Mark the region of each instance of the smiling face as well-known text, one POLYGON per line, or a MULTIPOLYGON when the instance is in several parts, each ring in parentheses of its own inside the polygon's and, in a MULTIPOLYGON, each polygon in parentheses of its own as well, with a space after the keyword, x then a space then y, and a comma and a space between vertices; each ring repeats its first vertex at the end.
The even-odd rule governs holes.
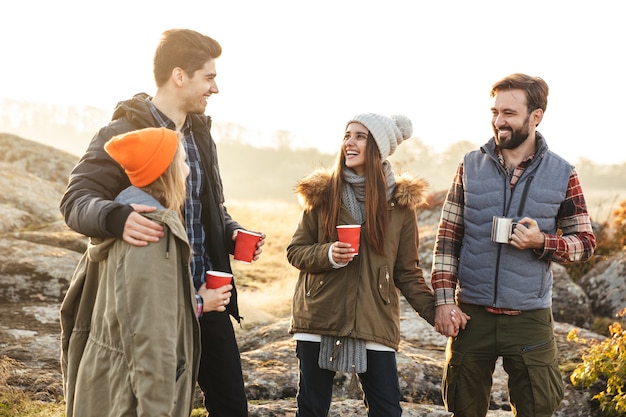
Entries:
POLYGON ((536 109, 532 112, 528 114, 526 93, 519 89, 498 91, 494 96, 492 109, 492 127, 497 145, 502 149, 516 149, 526 141, 531 134, 534 137, 535 128, 541 119, 542 109, 536 109))
POLYGON ((216 75, 215 59, 211 59, 205 63, 203 67, 189 76, 183 72, 184 81, 183 86, 182 95, 184 110, 187 113, 195 113, 202 114, 205 112, 208 99, 210 95, 220 93, 215 80, 216 75))
POLYGON ((345 159, 345 163, 346 167, 351 168, 358 176, 363 176, 365 172, 366 148, 368 135, 369 133, 368 129, 359 123, 353 122, 346 127, 342 148, 345 159))

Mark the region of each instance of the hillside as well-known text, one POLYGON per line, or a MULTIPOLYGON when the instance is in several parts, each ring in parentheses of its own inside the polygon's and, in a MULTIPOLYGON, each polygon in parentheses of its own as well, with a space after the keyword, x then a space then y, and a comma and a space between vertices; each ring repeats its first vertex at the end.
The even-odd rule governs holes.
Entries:
MULTIPOLYGON (((272 146, 260 147, 257 135, 240 125, 230 122, 213 121, 213 131, 218 147, 220 164, 227 200, 277 200, 293 202, 292 189, 297 180, 319 166, 331 166, 335 155, 323 154, 314 149, 300 149, 297 142, 289 132, 277 131, 271 141, 272 146)), ((112 109, 54 105, 4 99, 0 99, 0 137, 4 132, 65 151, 69 159, 72 154, 77 159, 84 151, 96 131, 109 121, 112 109)), ((391 158, 396 172, 407 171, 428 181, 432 191, 447 190, 458 163, 465 152, 476 148, 478 144, 465 141, 458 141, 442 152, 436 152, 416 137, 404 143, 391 158)), ((583 186, 592 218, 600 223, 606 221, 618 202, 626 198, 626 163, 615 165, 603 165, 585 159, 571 162, 575 164, 583 186)), ((341 139, 341 132, 337 134, 337 149, 341 139)), ((33 143, 26 149, 32 149, 33 143)))

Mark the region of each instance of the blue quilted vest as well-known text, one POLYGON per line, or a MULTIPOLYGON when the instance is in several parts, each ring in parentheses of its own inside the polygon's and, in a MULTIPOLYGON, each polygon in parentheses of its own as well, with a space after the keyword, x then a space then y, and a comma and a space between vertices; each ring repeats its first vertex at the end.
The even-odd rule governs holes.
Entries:
POLYGON ((509 177, 505 169, 499 162, 495 153, 495 142, 493 138, 481 148, 465 155, 463 180, 464 192, 464 233, 459 262, 459 279, 458 300, 465 303, 521 310, 531 310, 550 307, 552 303, 552 286, 553 280, 549 261, 539 259, 532 249, 520 250, 508 244, 495 243, 490 240, 492 217, 497 216, 510 217, 517 221, 526 216, 536 220, 541 231, 550 234, 556 233, 556 218, 561 204, 565 199, 569 178, 573 168, 569 163, 550 151, 542 136, 537 132, 538 152, 511 191, 509 177))

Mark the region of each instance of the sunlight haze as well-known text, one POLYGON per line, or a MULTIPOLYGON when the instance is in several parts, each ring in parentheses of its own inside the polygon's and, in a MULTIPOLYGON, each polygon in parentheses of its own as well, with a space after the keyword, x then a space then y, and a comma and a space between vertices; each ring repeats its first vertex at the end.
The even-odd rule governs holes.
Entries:
POLYGON ((291 131, 295 145, 336 152, 347 120, 360 112, 402 113, 412 118, 415 138, 439 151, 460 140, 481 145, 491 137, 489 89, 495 81, 516 71, 544 77, 550 87, 549 105, 539 129, 552 150, 573 162, 583 157, 601 163, 626 163, 626 138, 620 123, 625 111, 626 83, 621 81, 626 71, 623 49, 626 34, 621 1, 517 2, 487 1, 298 1, 294 0, 132 1, 92 2, 62 0, 12 2, 4 7, 0 28, 2 65, 0 81, 0 98, 90 106, 113 110, 116 103, 142 91, 153 94, 152 57, 162 31, 177 27, 191 28, 215 38, 225 50, 217 62, 219 94, 211 97, 206 111, 217 122, 234 122, 257 132, 268 144, 277 131, 291 131))

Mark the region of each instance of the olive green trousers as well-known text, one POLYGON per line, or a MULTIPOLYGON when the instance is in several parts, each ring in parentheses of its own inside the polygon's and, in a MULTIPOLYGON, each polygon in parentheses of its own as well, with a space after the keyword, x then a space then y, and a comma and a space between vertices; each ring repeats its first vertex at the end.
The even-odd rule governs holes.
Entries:
POLYGON ((502 356, 504 370, 508 373, 508 384, 509 398, 514 416, 523 417, 551 417, 563 398, 563 381, 558 367, 556 342, 554 338, 552 308, 528 311, 516 316, 492 314, 486 311, 484 307, 460 303, 460 308, 471 317, 465 329, 460 331, 457 337, 449 339, 446 351, 446 363, 442 383, 442 396, 448 411, 453 412, 454 417, 484 417, 488 410, 492 385, 492 377, 497 359, 502 356))

